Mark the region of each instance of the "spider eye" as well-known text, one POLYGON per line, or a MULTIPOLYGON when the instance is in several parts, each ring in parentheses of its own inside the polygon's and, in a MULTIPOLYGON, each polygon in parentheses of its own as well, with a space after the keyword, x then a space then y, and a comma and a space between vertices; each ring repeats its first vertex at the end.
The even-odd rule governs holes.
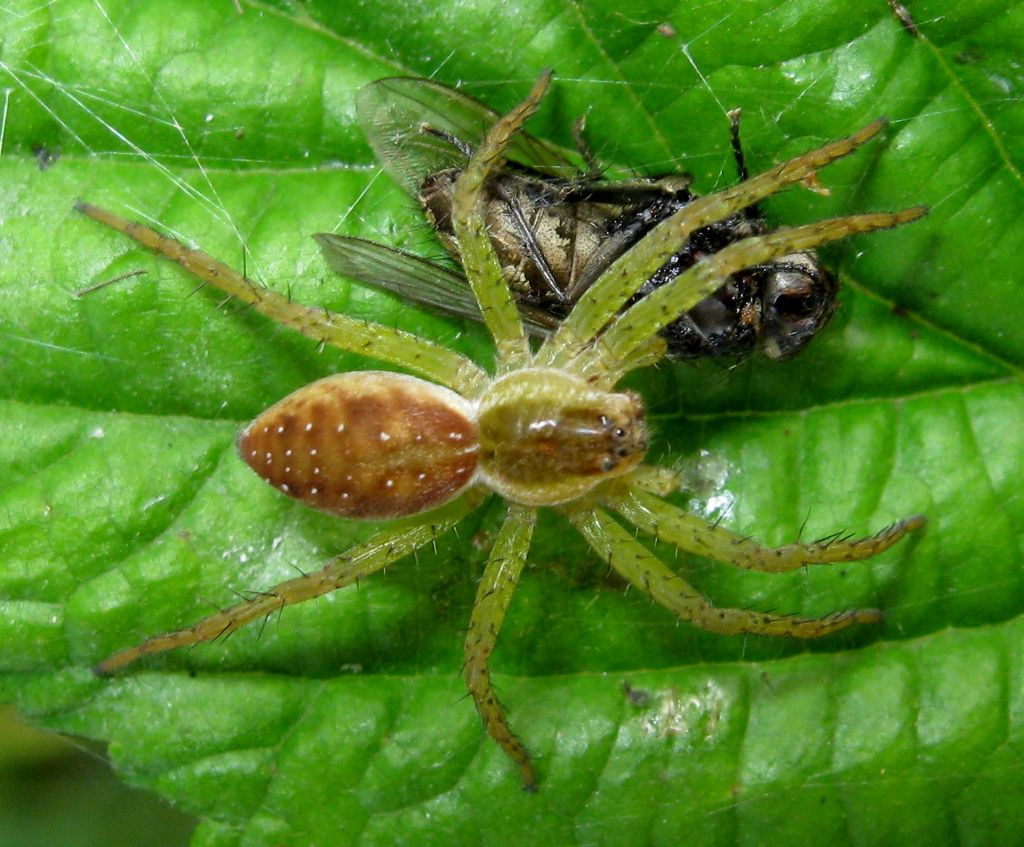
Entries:
POLYGON ((611 457, 607 457, 602 461, 601 468, 602 472, 610 472, 617 467, 618 463, 615 459, 611 457))
POLYGON ((617 427, 614 432, 614 437, 617 439, 621 439, 625 438, 626 434, 625 429, 621 427, 617 427))

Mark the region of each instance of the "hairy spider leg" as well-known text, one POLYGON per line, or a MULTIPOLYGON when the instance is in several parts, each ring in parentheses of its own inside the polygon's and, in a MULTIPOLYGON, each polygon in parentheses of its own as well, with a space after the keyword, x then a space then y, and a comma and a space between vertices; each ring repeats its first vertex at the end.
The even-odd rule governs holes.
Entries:
POLYGON ((469 359, 443 346, 402 330, 291 302, 287 297, 240 274, 233 269, 203 252, 186 246, 177 240, 160 234, 152 229, 90 204, 79 201, 75 206, 76 210, 101 223, 128 236, 144 247, 180 265, 189 272, 246 304, 271 319, 291 327, 314 340, 396 365, 470 396, 486 378, 485 372, 469 359))
POLYGON ((252 620, 275 613, 286 606, 301 602, 347 586, 430 543, 448 531, 474 509, 484 499, 480 493, 469 492, 441 509, 433 520, 424 521, 423 516, 413 519, 419 523, 411 526, 409 521, 378 531, 366 541, 331 559, 322 569, 280 583, 254 598, 207 617, 189 627, 152 637, 139 644, 114 654, 97 665, 94 670, 99 674, 109 674, 144 656, 210 641, 233 632, 252 620))
POLYGON ((596 336, 644 282, 650 278, 696 230, 724 219, 811 175, 818 169, 850 153, 879 132, 887 123, 883 120, 876 120, 847 138, 832 142, 779 165, 764 173, 715 193, 697 198, 659 224, 635 246, 610 265, 582 296, 574 309, 541 348, 538 362, 558 366, 571 359, 596 336))
MULTIPOLYGON (((503 185, 500 180, 495 180, 493 187, 504 202, 517 236, 541 275, 550 293, 562 302, 568 302, 569 298, 559 285, 548 261, 536 237, 536 226, 527 219, 521 204, 503 185)), ((474 151, 462 140, 448 133, 432 127, 424 123, 420 128, 420 132, 441 138, 460 152, 468 160, 473 157, 474 151)))
MULTIPOLYGON (((487 230, 482 200, 483 186, 499 165, 508 142, 536 109, 550 82, 551 73, 542 74, 526 99, 492 127, 456 181, 451 217, 464 267, 488 327, 495 340, 497 352, 496 368, 499 374, 527 364, 532 356, 519 312, 487 230)), ((518 765, 525 790, 535 791, 537 781, 526 748, 512 732, 492 684, 488 662, 528 553, 536 518, 536 509, 511 505, 487 564, 476 597, 465 644, 465 681, 487 732, 518 765)))
POLYGON ((454 189, 452 207, 452 223, 464 267, 473 271, 466 273, 485 322, 494 339, 497 351, 497 369, 499 374, 523 365, 531 358, 529 344, 516 303, 488 233, 483 196, 483 185, 500 166, 504 151, 513 135, 520 131, 526 121, 536 110, 550 82, 551 72, 545 72, 540 77, 525 100, 497 122, 487 133, 483 141, 457 179, 454 189))
POLYGON ((668 542, 677 548, 745 569, 774 573, 782 573, 810 565, 857 561, 873 557, 891 547, 907 534, 922 527, 927 520, 919 514, 893 523, 873 535, 857 539, 836 536, 809 543, 797 543, 771 548, 679 509, 656 496, 639 490, 635 484, 610 493, 601 500, 632 524, 659 541, 668 542))
POLYGON ((708 631, 723 634, 745 633, 810 639, 833 633, 854 624, 879 622, 884 617, 880 611, 872 609, 854 609, 820 618, 806 618, 738 609, 716 607, 679 576, 666 567, 657 557, 605 512, 591 504, 583 503, 560 509, 599 556, 628 581, 681 619, 708 631))
POLYGON ((594 383, 609 388, 617 384, 622 377, 634 370, 658 364, 668 351, 668 342, 662 335, 654 333, 648 337, 627 356, 620 360, 614 360, 606 356, 603 362, 605 371, 594 383))
POLYGON ((731 274, 788 254, 810 249, 855 234, 890 228, 915 220, 927 213, 927 207, 915 207, 894 213, 871 213, 830 219, 799 227, 780 229, 763 235, 748 237, 706 257, 665 285, 655 290, 614 318, 605 332, 581 354, 580 373, 591 373, 599 360, 605 360, 598 369, 629 359, 648 342, 649 338, 718 289, 731 274))
POLYGON ((487 732, 518 765, 525 790, 536 791, 536 777, 526 748, 511 730, 502 706, 494 692, 489 667, 489 659, 495 647, 499 632, 526 561, 536 520, 536 509, 511 505, 489 558, 478 588, 465 643, 464 668, 466 683, 487 732))

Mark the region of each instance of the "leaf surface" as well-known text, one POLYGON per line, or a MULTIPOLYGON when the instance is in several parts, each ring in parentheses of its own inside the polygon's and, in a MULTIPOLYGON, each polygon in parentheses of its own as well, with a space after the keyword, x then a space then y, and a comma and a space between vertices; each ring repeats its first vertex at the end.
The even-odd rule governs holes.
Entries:
POLYGON ((154 789, 202 819, 194 845, 581 844, 1004 844, 1024 840, 1022 612, 1024 298, 1019 293, 1024 122, 1020 63, 1024 7, 1017 3, 913 3, 923 38, 909 36, 883 3, 754 2, 742 4, 562 4, 301 3, 229 4, 63 0, 49 5, 9 2, 0 48, 3 130, 0 188, 0 693, 41 725, 108 743, 113 764, 130 783, 154 789), (354 92, 381 75, 433 75, 505 110, 552 64, 558 81, 530 131, 567 146, 580 113, 599 159, 646 173, 691 170, 702 192, 735 180, 724 109, 742 106, 748 163, 756 172, 887 114, 886 137, 818 175, 829 196, 796 189, 766 204, 770 219, 791 224, 842 213, 929 203, 932 215, 914 226, 837 245, 825 254, 844 279, 843 306, 833 325, 795 362, 670 365, 637 377, 657 425, 656 456, 684 467, 694 482, 690 507, 769 543, 875 529, 915 511, 929 515, 927 531, 870 562, 770 577, 685 558, 675 565, 720 604, 817 615, 861 605, 885 609, 886 624, 813 644, 717 637, 683 626, 609 576, 555 517, 545 516, 493 663, 514 726, 537 757, 542 791, 524 796, 509 762, 483 735, 459 677, 463 631, 500 507, 492 502, 431 550, 359 586, 295 608, 220 643, 154 658, 110 681, 87 669, 115 649, 182 624, 320 563, 373 529, 310 512, 269 491, 233 454, 234 432, 268 405, 314 378, 369 363, 316 345, 195 287, 193 280, 71 212, 78 197, 150 221, 303 301, 409 329, 487 362, 491 348, 480 327, 423 312, 330 275, 308 235, 330 229, 437 256, 439 250, 410 201, 377 169, 353 119, 354 92), (76 290, 135 270, 146 271, 79 299, 76 290))

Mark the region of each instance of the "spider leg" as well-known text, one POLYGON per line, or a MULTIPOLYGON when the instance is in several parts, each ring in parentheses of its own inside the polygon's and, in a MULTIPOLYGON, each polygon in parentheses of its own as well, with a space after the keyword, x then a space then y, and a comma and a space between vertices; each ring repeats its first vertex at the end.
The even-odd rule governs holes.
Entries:
POLYGON ((430 543, 453 527, 480 502, 480 496, 471 493, 453 502, 439 514, 415 524, 408 522, 381 530, 363 543, 330 560, 322 569, 281 583, 254 598, 205 618, 190 627, 155 636, 137 645, 114 654, 97 665, 94 670, 97 674, 106 675, 144 656, 213 640, 236 630, 253 620, 276 612, 288 605, 298 603, 347 586, 430 543))
POLYGON ((770 548, 685 512, 651 494, 630 487, 621 494, 605 498, 605 502, 638 528, 659 540, 667 541, 678 548, 746 569, 778 573, 797 569, 806 565, 856 561, 869 558, 889 548, 910 532, 923 526, 926 520, 920 514, 891 524, 875 535, 853 540, 840 537, 770 548))
POLYGON ((525 563, 536 519, 536 510, 512 504, 492 550, 477 592, 465 645, 465 674, 467 686, 487 732, 518 765, 525 790, 536 791, 536 778, 527 750, 510 729, 502 707, 494 692, 488 663, 508 607, 525 563))
POLYGON ((712 194, 698 198, 662 222, 638 244, 610 265, 583 295, 575 308, 541 350, 545 364, 559 365, 567 361, 595 337, 645 281, 649 279, 695 231, 755 204, 785 187, 808 177, 818 169, 850 153, 885 127, 885 121, 877 120, 848 137, 825 145, 779 165, 764 173, 712 194))
MULTIPOLYGON (((668 345, 664 337, 655 333, 648 337, 640 344, 623 360, 615 360, 610 353, 603 356, 600 360, 608 363, 605 371, 587 374, 593 379, 593 385, 608 390, 612 389, 622 377, 634 370, 656 365, 668 353, 668 345)), ((596 346, 603 344, 603 339, 599 337, 595 342, 596 346)))
POLYGON ((681 489, 684 485, 680 472, 667 467, 646 464, 642 464, 621 480, 615 480, 612 485, 628 484, 646 492, 667 496, 681 489))
POLYGON ((551 73, 542 74, 526 99, 492 127, 456 181, 452 205, 452 223, 463 265, 487 326, 495 340, 498 353, 499 370, 521 365, 529 359, 530 350, 518 309, 487 231, 483 198, 483 189, 487 181, 500 166, 503 154, 511 138, 522 129, 525 122, 536 110, 550 82, 551 73))
POLYGON ((272 319, 295 329, 312 339, 400 366, 462 393, 471 394, 486 376, 473 361, 443 346, 395 328, 293 303, 286 297, 242 275, 223 263, 198 250, 191 249, 175 239, 164 236, 152 229, 90 204, 79 202, 75 208, 89 217, 128 236, 144 247, 177 263, 191 273, 272 319))
POLYGON ((716 608, 702 595, 665 565, 604 511, 591 505, 582 504, 562 510, 599 556, 628 581, 681 618, 709 631, 722 634, 746 633, 803 638, 813 638, 826 635, 857 623, 872 623, 882 620, 882 612, 871 609, 849 610, 821 618, 805 618, 729 608, 716 608))
POLYGON ((928 211, 925 207, 914 207, 894 213, 873 213, 830 219, 799 227, 782 229, 762 235, 748 237, 706 257, 667 284, 650 293, 614 319, 596 344, 582 352, 577 370, 583 374, 608 369, 621 370, 621 363, 631 357, 648 342, 650 337, 721 287, 722 281, 735 272, 791 253, 809 249, 850 235, 894 227, 921 217, 928 211))

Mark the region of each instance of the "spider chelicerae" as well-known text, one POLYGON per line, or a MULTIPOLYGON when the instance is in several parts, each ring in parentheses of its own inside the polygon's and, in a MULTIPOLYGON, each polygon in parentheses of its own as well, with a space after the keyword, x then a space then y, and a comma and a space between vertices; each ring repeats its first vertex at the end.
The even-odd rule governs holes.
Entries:
POLYGON ((891 227, 923 216, 925 208, 843 217, 754 236, 725 247, 624 310, 638 288, 694 230, 734 214, 850 152, 881 130, 881 121, 725 190, 693 200, 624 254, 589 288, 553 334, 533 350, 486 230, 481 190, 501 167, 503 150, 540 103, 551 77, 544 74, 524 102, 494 124, 456 182, 451 213, 465 272, 497 348, 494 374, 444 346, 396 329, 296 304, 207 255, 95 206, 78 203, 80 212, 125 234, 262 313, 315 339, 389 363, 418 375, 371 371, 333 375, 300 389, 267 410, 238 436, 241 457, 274 488, 315 508, 362 520, 403 518, 333 559, 320 570, 289 580, 186 628, 151 638, 103 660, 95 670, 106 675, 143 656, 218 638, 284 607, 351 585, 445 534, 493 492, 509 505, 479 584, 465 643, 465 680, 487 732, 517 764, 525 789, 536 788, 536 773, 526 748, 512 731, 492 684, 488 662, 528 554, 539 506, 552 507, 569 521, 598 555, 625 579, 682 619, 710 631, 812 638, 883 617, 876 609, 854 609, 817 619, 714 606, 658 558, 622 522, 675 547, 748 569, 780 573, 811 564, 857 561, 881 552, 925 522, 919 515, 895 523, 873 536, 767 548, 677 508, 662 498, 680 486, 677 472, 642 463, 648 446, 644 401, 635 393, 614 390, 625 373, 658 361, 667 350, 659 330, 716 290, 731 273, 856 233, 891 227))

